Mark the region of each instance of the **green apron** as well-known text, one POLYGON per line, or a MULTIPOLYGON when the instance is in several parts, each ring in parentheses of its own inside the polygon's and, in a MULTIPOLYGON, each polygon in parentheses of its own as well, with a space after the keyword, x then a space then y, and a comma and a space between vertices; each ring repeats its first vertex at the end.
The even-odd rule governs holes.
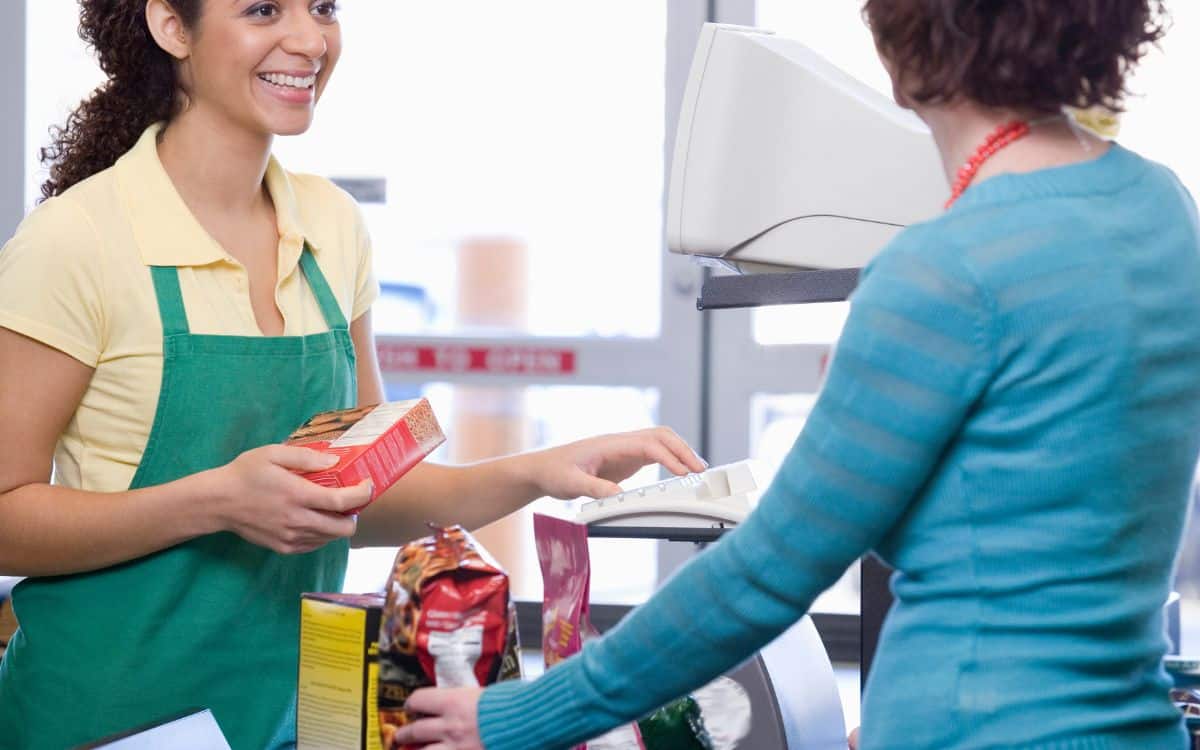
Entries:
MULTIPOLYGON (((294 745, 299 605, 302 591, 340 591, 349 550, 345 539, 305 555, 281 555, 225 532, 202 537, 121 565, 79 575, 26 579, 13 590, 13 604, 21 626, 0 665, 0 748, 60 750, 196 708, 210 708, 234 750, 260 750, 294 745)), ((175 267, 151 267, 164 333, 162 386, 151 434, 130 489, 162 484, 228 463, 246 450, 281 441, 314 412, 354 406, 356 399, 355 356, 347 324, 307 245, 299 262, 331 331, 302 337, 245 337, 190 334, 175 267)))

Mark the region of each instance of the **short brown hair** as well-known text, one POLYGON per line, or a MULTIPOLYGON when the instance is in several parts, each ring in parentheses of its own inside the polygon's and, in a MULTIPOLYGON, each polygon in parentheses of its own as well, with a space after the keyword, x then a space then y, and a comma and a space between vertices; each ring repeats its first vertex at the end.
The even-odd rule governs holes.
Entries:
POLYGON ((1056 112, 1065 106, 1085 108, 1098 105, 1121 112, 1127 72, 1165 31, 1167 20, 1163 0, 866 0, 863 11, 880 51, 893 67, 899 90, 914 102, 928 104, 967 99, 988 107, 1037 112, 1056 112))

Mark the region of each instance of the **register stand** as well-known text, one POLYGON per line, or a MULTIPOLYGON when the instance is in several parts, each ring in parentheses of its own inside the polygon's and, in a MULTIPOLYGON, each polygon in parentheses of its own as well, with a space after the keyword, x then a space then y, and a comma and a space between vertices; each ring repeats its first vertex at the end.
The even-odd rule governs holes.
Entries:
MULTIPOLYGON (((845 750, 847 734, 839 694, 830 659, 810 617, 806 615, 776 640, 726 675, 740 685, 750 698, 752 710, 750 733, 738 746, 758 750, 845 750)), ((636 538, 704 545, 716 541, 737 523, 739 498, 758 488, 743 486, 740 492, 736 479, 726 480, 723 466, 690 478, 695 481, 716 473, 716 484, 724 481, 723 490, 733 493, 733 507, 700 501, 667 502, 670 491, 662 491, 663 500, 655 504, 653 496, 663 488, 689 481, 688 477, 629 492, 630 502, 622 503, 623 496, 596 501, 587 505, 611 504, 599 517, 585 509, 578 520, 587 523, 590 538, 636 538)), ((731 465, 730 476, 743 467, 731 465)))

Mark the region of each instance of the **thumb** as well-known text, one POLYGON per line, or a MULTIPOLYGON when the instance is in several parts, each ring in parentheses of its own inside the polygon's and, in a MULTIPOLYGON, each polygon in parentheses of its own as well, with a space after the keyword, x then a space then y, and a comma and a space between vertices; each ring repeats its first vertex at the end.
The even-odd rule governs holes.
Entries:
POLYGON ((308 448, 297 446, 278 445, 269 457, 274 464, 289 470, 303 472, 311 472, 329 469, 336 465, 340 459, 335 455, 308 448))

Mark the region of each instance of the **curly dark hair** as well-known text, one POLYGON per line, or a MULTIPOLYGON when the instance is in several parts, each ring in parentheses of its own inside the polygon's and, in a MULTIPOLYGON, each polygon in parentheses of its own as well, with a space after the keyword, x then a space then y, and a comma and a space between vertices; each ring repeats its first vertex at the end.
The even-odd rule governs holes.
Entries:
POLYGON ((1165 31, 1167 18, 1163 0, 866 0, 863 11, 881 53, 893 67, 899 91, 913 102, 925 104, 967 99, 988 107, 1038 113, 1058 112, 1065 106, 1084 108, 1099 106, 1122 112, 1127 72, 1165 31))
MULTIPOLYGON (((52 144, 40 150, 41 162, 50 165, 50 177, 41 187, 43 200, 60 194, 78 182, 113 165, 117 159, 132 147, 146 128, 154 122, 168 120, 175 114, 178 89, 176 63, 152 38, 146 20, 146 0, 81 0, 79 35, 96 54, 100 67, 108 79, 71 113, 63 126, 50 128, 52 144)), ((168 0, 186 26, 192 28, 198 22, 204 0, 168 0)))

